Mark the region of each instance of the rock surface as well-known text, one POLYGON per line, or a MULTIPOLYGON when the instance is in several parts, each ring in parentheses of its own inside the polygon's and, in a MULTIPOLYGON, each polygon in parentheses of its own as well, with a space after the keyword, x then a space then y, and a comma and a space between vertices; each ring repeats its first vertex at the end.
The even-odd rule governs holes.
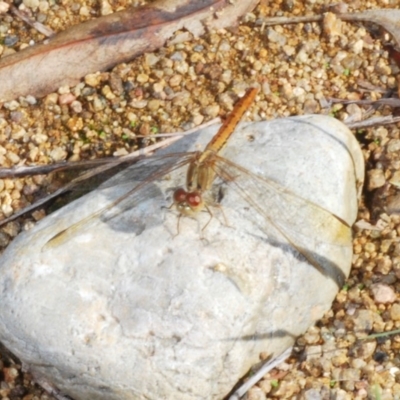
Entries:
MULTIPOLYGON (((2 256, 0 268, 0 288, 2 295, 2 310, 0 316, 0 340, 23 361, 33 374, 77 400, 108 399, 219 399, 225 396, 252 365, 258 362, 260 353, 280 354, 327 310, 350 268, 352 256, 350 229, 357 215, 357 193, 364 175, 362 154, 355 139, 345 126, 332 118, 321 116, 307 116, 240 125, 222 155, 259 176, 244 175, 241 169, 225 164, 224 182, 217 178, 213 192, 222 207, 210 206, 213 216, 203 211, 195 218, 183 217, 178 219, 176 211, 169 209, 173 188, 185 184, 182 169, 169 172, 167 178, 142 187, 110 211, 98 213, 97 218, 86 218, 136 186, 132 178, 142 179, 176 161, 175 156, 145 161, 112 179, 122 182, 118 187, 108 184, 51 215, 17 238, 2 256), (86 217, 84 225, 75 224, 86 217)), ((211 128, 184 139, 164 153, 202 149, 217 129, 211 128)))

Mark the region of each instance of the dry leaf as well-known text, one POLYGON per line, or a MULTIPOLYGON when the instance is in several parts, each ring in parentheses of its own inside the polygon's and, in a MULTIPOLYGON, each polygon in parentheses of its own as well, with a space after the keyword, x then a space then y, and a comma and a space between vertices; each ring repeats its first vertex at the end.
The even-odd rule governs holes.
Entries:
POLYGON ((0 101, 7 101, 30 94, 36 97, 41 97, 65 85, 71 86, 77 84, 81 78, 90 73, 106 70, 120 63, 128 61, 145 52, 151 52, 163 45, 177 30, 186 29, 195 36, 203 34, 206 28, 221 28, 235 25, 240 17, 255 7, 257 0, 243 0, 231 5, 229 0, 204 0, 200 1, 180 0, 160 0, 143 7, 121 11, 72 27, 40 44, 28 48, 0 60, 0 101))
POLYGON ((391 34, 397 45, 400 46, 400 9, 377 9, 358 13, 354 13, 338 14, 338 15, 342 20, 351 21, 356 21, 369 22, 374 23, 384 28, 387 32, 391 34))

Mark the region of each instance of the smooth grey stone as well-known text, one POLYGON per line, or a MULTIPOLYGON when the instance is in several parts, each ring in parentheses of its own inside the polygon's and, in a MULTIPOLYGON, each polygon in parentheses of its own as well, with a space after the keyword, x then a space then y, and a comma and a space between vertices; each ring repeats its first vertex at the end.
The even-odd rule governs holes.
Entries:
MULTIPOLYGON (((145 160, 125 171, 98 190, 72 203, 42 220, 31 230, 18 236, 2 256, 0 268, 0 288, 2 295, 2 311, 0 317, 0 340, 23 361, 32 374, 77 400, 172 399, 220 399, 227 395, 240 378, 258 361, 261 352, 276 356, 292 345, 295 339, 327 311, 350 269, 352 257, 351 227, 357 215, 357 195, 364 176, 363 158, 357 141, 343 124, 328 116, 306 116, 240 125, 222 155, 263 178, 253 178, 232 167, 224 172, 225 183, 218 178, 211 193, 220 198, 220 207, 210 206, 213 217, 206 211, 195 217, 178 217, 176 210, 169 208, 174 187, 185 185, 185 168, 168 173, 168 178, 144 186, 142 181, 152 173, 160 173, 161 167, 176 162, 175 156, 145 160), (141 188, 107 212, 98 211, 96 218, 87 217, 139 184, 141 188), (140 183, 131 181, 136 176, 140 183), (84 224, 76 225, 83 218, 84 224)), ((163 153, 202 149, 216 131, 215 126, 181 140, 163 153)))

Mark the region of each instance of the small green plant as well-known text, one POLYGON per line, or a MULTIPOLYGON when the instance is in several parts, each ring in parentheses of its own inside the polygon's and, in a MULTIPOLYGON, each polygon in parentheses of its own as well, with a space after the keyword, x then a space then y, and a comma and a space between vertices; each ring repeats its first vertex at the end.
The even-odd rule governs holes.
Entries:
POLYGON ((350 69, 346 68, 345 70, 344 68, 343 75, 348 76, 349 76, 351 72, 350 69))
POLYGON ((129 125, 132 129, 133 128, 137 126, 137 122, 135 119, 134 121, 130 121, 129 125))
POLYGON ((338 113, 341 107, 339 106, 341 105, 334 105, 331 110, 329 115, 335 118, 338 116, 338 113))
POLYGON ((345 283, 342 288, 343 291, 347 292, 349 289, 349 284, 347 283, 345 283))
POLYGON ((273 388, 277 388, 279 385, 279 381, 276 379, 272 379, 271 381, 271 385, 273 388))
POLYGON ((331 380, 329 384, 330 388, 334 388, 336 384, 336 380, 331 380))
POLYGON ((158 127, 154 126, 153 125, 150 129, 153 134, 155 134, 159 132, 159 131, 158 127))

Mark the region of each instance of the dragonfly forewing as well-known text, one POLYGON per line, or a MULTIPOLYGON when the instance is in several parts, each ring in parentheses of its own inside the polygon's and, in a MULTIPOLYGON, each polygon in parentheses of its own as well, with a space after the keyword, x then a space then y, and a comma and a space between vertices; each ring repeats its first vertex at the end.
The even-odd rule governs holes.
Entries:
POLYGON ((244 168, 225 158, 218 156, 214 167, 216 173, 223 180, 228 182, 230 188, 234 189, 261 218, 261 229, 273 239, 277 238, 284 245, 291 247, 301 254, 316 268, 323 274, 332 276, 338 283, 342 281, 343 277, 337 277, 336 268, 331 265, 327 267, 321 264, 332 264, 325 260, 321 260, 316 249, 321 246, 333 246, 346 249, 351 245, 352 234, 351 227, 340 217, 319 205, 296 194, 271 179, 254 174, 244 168))
POLYGON ((88 229, 100 221, 105 222, 109 221, 127 210, 140 204, 148 198, 151 183, 163 178, 170 173, 186 165, 196 156, 197 152, 186 152, 184 153, 174 153, 161 156, 156 156, 143 160, 119 173, 102 184, 97 189, 100 193, 109 194, 110 190, 118 186, 118 191, 124 193, 115 199, 109 201, 107 205, 74 223, 67 228, 61 231, 48 241, 44 249, 61 245, 83 231, 88 229))

